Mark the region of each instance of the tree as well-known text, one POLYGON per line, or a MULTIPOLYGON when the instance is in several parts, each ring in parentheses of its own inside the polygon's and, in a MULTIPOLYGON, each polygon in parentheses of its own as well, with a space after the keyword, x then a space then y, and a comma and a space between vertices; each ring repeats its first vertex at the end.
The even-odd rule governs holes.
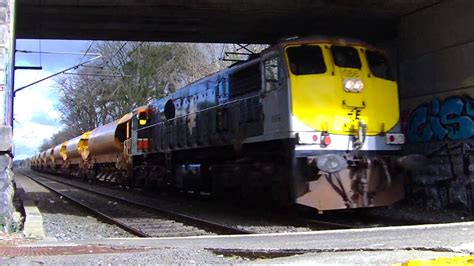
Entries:
POLYGON ((63 77, 57 81, 60 94, 60 102, 59 109, 62 121, 67 124, 82 131, 89 130, 118 118, 124 114, 139 106, 146 104, 153 99, 160 98, 173 91, 202 77, 218 70, 219 66, 211 45, 183 43, 143 43, 99 42, 93 50, 103 55, 102 61, 94 68, 84 68, 79 71, 77 76, 63 77))
POLYGON ((70 127, 67 127, 55 134, 49 139, 44 139, 43 142, 38 149, 39 153, 46 150, 73 138, 83 133, 75 129, 70 127))

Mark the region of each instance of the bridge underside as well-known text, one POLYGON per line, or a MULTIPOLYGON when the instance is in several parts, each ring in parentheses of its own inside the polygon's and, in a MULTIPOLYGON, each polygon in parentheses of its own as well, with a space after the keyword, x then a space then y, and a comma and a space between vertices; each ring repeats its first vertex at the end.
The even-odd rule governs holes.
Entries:
POLYGON ((363 0, 357 1, 335 0, 299 0, 295 1, 281 0, 192 0, 144 0, 138 1, 118 0, 17 0, 16 38, 67 39, 123 40, 160 41, 213 42, 248 43, 271 43, 281 38, 308 34, 349 36, 374 41, 391 39, 396 35, 399 18, 438 3, 441 0, 401 0, 385 1, 363 0))

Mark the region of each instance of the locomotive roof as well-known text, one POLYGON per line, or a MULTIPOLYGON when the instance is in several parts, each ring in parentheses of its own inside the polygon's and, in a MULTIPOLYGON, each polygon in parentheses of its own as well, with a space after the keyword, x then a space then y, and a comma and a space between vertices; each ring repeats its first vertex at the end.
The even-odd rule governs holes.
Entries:
POLYGON ((374 46, 367 43, 358 39, 342 37, 334 36, 307 36, 305 37, 292 37, 283 39, 264 50, 256 56, 252 57, 245 61, 230 65, 230 66, 222 70, 212 73, 197 80, 178 89, 179 90, 186 87, 199 82, 200 81, 218 73, 225 71, 245 63, 258 59, 262 53, 283 47, 287 45, 296 44, 322 43, 328 43, 348 45, 357 46, 364 46, 369 48, 376 49, 374 46))
POLYGON ((280 47, 293 44, 298 44, 321 43, 326 43, 346 45, 357 46, 364 46, 370 48, 376 48, 374 46, 367 43, 361 40, 356 39, 352 38, 333 36, 308 36, 306 37, 293 37, 280 40, 277 44, 269 48, 270 49, 276 47, 280 47))
MULTIPOLYGON (((258 56, 253 57, 246 61, 241 62, 237 64, 234 64, 226 68, 203 77, 178 89, 174 92, 162 98, 163 100, 168 99, 172 99, 176 97, 181 93, 186 90, 200 83, 213 78, 213 77, 217 78, 219 74, 231 71, 235 71, 239 69, 245 65, 251 64, 259 59, 260 55, 269 51, 279 49, 288 45, 302 44, 321 43, 327 43, 344 45, 359 46, 363 46, 372 49, 377 49, 376 47, 360 40, 349 38, 333 36, 309 36, 305 37, 295 37, 284 39, 262 51, 258 56)), ((161 99, 156 99, 151 102, 154 102, 161 99)))

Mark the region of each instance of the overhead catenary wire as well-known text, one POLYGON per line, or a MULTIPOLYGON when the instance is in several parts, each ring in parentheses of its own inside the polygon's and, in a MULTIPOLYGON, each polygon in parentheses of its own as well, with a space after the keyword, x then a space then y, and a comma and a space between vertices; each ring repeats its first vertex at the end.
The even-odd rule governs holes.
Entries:
MULTIPOLYGON (((105 67, 103 66, 109 65, 110 61, 112 61, 123 49, 127 44, 128 42, 127 40, 125 43, 121 45, 119 49, 110 57, 102 64, 99 66, 97 67, 101 68, 105 67)), ((115 68, 109 76, 124 77, 133 77, 130 75, 124 75, 116 72, 119 70, 115 68)), ((128 53, 128 57, 129 56, 136 52, 145 42, 146 41, 141 41, 138 46, 128 53)), ((68 73, 66 74, 70 74, 72 73, 68 73)))
POLYGON ((122 46, 115 52, 113 56, 112 56, 107 60, 103 63, 101 67, 104 67, 105 65, 109 65, 110 61, 119 54, 121 50, 125 47, 128 42, 127 40, 126 42, 124 42, 122 46))
MULTIPOLYGON (((126 45, 128 42, 127 40, 114 54, 113 56, 112 56, 102 64, 102 67, 109 64, 111 60, 119 54, 126 45)), ((141 41, 138 46, 133 49, 133 50, 129 52, 129 56, 136 52, 145 42, 146 41, 141 41)))
MULTIPOLYGON (((127 77, 130 75, 117 75, 114 73, 109 74, 91 73, 92 74, 82 73, 83 74, 77 73, 67 72, 68 70, 72 70, 76 69, 81 66, 86 67, 82 62, 86 56, 96 56, 99 54, 93 53, 89 53, 92 46, 95 41, 91 41, 91 42, 85 52, 81 53, 75 52, 61 52, 45 51, 41 51, 25 50, 16 50, 16 52, 23 53, 31 53, 48 54, 71 55, 82 55, 80 62, 76 67, 69 68, 28 85, 26 87, 33 85, 51 77, 61 74, 80 75, 102 76, 117 77, 127 77)), ((97 67, 101 68, 106 65, 123 50, 123 48, 127 45, 128 41, 125 41, 120 47, 114 54, 114 55, 102 64, 102 66, 97 67)), ((134 53, 136 49, 138 49, 144 42, 142 41, 130 54, 134 53)), ((19 91, 25 88, 25 87, 18 88, 15 92, 19 91)), ((92 61, 94 60, 89 60, 85 63, 92 61)))
POLYGON ((102 55, 100 54, 92 54, 96 56, 82 63, 77 64, 71 67, 69 67, 61 71, 57 72, 53 74, 31 83, 27 85, 21 87, 13 91, 13 97, 15 97, 17 92, 18 92, 26 88, 39 83, 43 81, 53 77, 64 73, 72 69, 76 69, 93 61, 98 59, 102 57, 102 55))
POLYGON ((83 61, 85 57, 88 53, 92 47, 92 45, 93 45, 95 41, 93 40, 92 40, 89 45, 85 52, 84 53, 80 61, 79 62, 79 63, 83 63, 81 62, 83 61))

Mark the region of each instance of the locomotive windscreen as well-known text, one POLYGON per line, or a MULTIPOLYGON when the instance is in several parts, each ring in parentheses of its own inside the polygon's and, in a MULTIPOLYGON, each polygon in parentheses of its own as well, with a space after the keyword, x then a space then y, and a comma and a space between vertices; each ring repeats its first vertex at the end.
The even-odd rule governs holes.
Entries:
POLYGON ((338 46, 334 45, 332 46, 331 47, 331 51, 333 56, 334 62, 337 66, 345 68, 355 68, 360 69, 361 67, 361 62, 357 51, 355 48, 348 46, 338 46))
POLYGON ((326 66, 324 62, 323 54, 321 49, 319 46, 311 45, 305 45, 301 46, 290 47, 287 49, 287 53, 289 61, 291 72, 296 75, 317 74, 326 73, 326 66))
POLYGON ((371 51, 367 50, 366 52, 367 58, 371 72, 373 75, 380 78, 394 81, 395 79, 387 59, 383 54, 377 51, 371 51))

